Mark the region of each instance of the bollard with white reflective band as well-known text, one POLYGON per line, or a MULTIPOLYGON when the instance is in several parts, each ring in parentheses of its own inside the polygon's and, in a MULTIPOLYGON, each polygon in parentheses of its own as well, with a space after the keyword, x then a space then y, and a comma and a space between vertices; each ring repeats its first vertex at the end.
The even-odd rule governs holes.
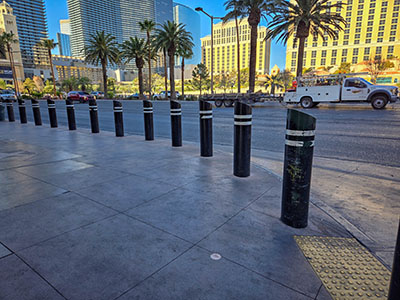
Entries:
POLYGON ((74 105, 72 100, 67 99, 66 102, 66 107, 68 123, 69 130, 76 130, 76 126, 75 113, 74 105))
POLYGON ((115 120, 115 132, 117 137, 123 137, 124 135, 123 116, 123 112, 122 103, 119 101, 113 100, 114 122, 115 120))
POLYGON ((22 124, 26 124, 27 122, 26 108, 25 101, 22 99, 18 99, 18 104, 20 119, 20 123, 22 124))
POLYGON ((8 117, 9 122, 15 122, 15 118, 13 104, 13 100, 7 100, 6 103, 6 105, 8 117))
POLYGON ((296 110, 289 109, 287 115, 286 137, 285 146, 285 155, 283 181, 282 204, 281 219, 285 224, 295 228, 303 228, 307 227, 312 167, 314 144, 316 121, 314 117, 296 110))
POLYGON ((181 147, 182 145, 182 133, 181 114, 182 116, 181 104, 177 101, 171 100, 170 103, 171 124, 171 130, 172 146, 175 147, 181 147))
POLYGON ((212 124, 212 117, 213 119, 212 110, 212 104, 203 100, 199 100, 200 126, 200 151, 202 157, 213 157, 213 145, 212 124))
POLYGON ((54 100, 48 99, 47 101, 48 109, 50 124, 51 128, 57 128, 58 126, 56 111, 56 105, 54 100))
POLYGON ((41 126, 42 124, 40 109, 40 106, 38 101, 34 99, 31 100, 32 106, 33 115, 34 119, 34 122, 36 126, 41 126))
POLYGON ((395 250, 393 265, 392 270, 391 280, 390 284, 388 300, 396 300, 400 299, 400 219, 399 222, 399 226, 397 236, 397 240, 395 250))
POLYGON ((98 114, 98 108, 97 103, 95 99, 91 100, 89 100, 89 111, 90 115, 91 131, 93 133, 99 133, 100 131, 99 127, 98 114))
POLYGON ((145 135, 145 140, 149 141, 154 140, 154 134, 153 115, 153 105, 151 101, 147 100, 143 100, 144 123, 145 135))
POLYGON ((240 177, 246 177, 250 176, 250 169, 251 147, 251 136, 252 114, 252 110, 251 106, 242 102, 236 101, 234 109, 234 175, 240 177))

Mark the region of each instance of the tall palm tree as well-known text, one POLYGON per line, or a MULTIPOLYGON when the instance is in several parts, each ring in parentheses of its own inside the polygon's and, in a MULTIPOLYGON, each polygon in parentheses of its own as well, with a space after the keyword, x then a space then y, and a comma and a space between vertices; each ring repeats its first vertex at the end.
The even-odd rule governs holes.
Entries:
POLYGON ((118 48, 118 44, 115 37, 110 34, 105 34, 105 31, 98 32, 90 36, 90 40, 88 42, 88 46, 84 47, 85 60, 90 63, 98 65, 101 64, 102 68, 104 93, 107 98, 107 66, 110 64, 115 64, 119 63, 120 59, 120 52, 118 48))
POLYGON ((238 89, 238 93, 242 92, 241 91, 240 80, 240 39, 239 22, 240 22, 239 18, 242 14, 240 10, 241 6, 240 5, 240 0, 229 0, 224 3, 225 9, 226 11, 230 11, 224 16, 223 21, 225 23, 234 18, 235 20, 236 34, 236 38, 237 46, 236 44, 237 52, 237 73, 238 89))
POLYGON ((179 48, 186 49, 192 49, 194 45, 192 41, 193 40, 191 35, 185 28, 185 24, 177 24, 171 21, 167 21, 158 29, 156 29, 156 48, 161 49, 166 48, 169 57, 170 75, 171 99, 175 99, 175 73, 174 75, 175 59, 176 53, 179 48))
POLYGON ((151 32, 155 29, 156 23, 152 20, 147 20, 147 19, 142 22, 139 22, 140 30, 146 32, 147 36, 148 57, 149 79, 149 99, 151 99, 151 91, 152 82, 151 72, 152 52, 152 47, 151 32))
POLYGON ((295 0, 291 2, 282 0, 275 10, 275 15, 268 25, 270 30, 266 38, 276 38, 285 44, 290 36, 294 35, 299 41, 297 68, 296 77, 302 76, 305 42, 306 38, 311 34, 323 37, 325 32, 330 38, 337 38, 339 31, 343 30, 342 25, 346 24, 344 18, 338 14, 333 12, 333 8, 342 8, 344 4, 341 1, 330 5, 330 0, 295 0))
POLYGON ((17 96, 19 95, 19 91, 16 72, 14 62, 12 48, 12 44, 18 43, 18 41, 16 38, 14 33, 11 33, 3 32, 1 36, 0 37, 0 45, 1 51, 4 55, 4 48, 6 48, 9 57, 12 74, 14 83, 15 92, 17 96))
POLYGON ((137 69, 138 67, 139 87, 139 95, 140 99, 143 99, 144 88, 143 79, 143 69, 145 62, 145 58, 148 52, 148 47, 146 41, 137 37, 133 38, 132 37, 128 40, 122 44, 122 57, 126 60, 126 64, 135 59, 137 69))
POLYGON ((262 18, 266 18, 274 11, 275 7, 279 0, 240 0, 232 2, 232 7, 237 11, 234 13, 239 13, 241 18, 247 17, 251 32, 250 33, 250 54, 249 77, 249 91, 254 93, 255 85, 257 54, 258 26, 262 18))
POLYGON ((51 51, 57 46, 57 42, 56 44, 53 39, 44 39, 40 42, 40 46, 46 49, 47 50, 49 59, 52 78, 53 84, 53 92, 55 97, 57 94, 56 89, 56 85, 54 72, 52 59, 52 55, 51 51))
POLYGON ((168 99, 168 78, 167 61, 167 50, 164 46, 162 49, 163 53, 164 67, 164 76, 165 94, 166 99, 168 99))
POLYGON ((183 48, 179 47, 178 52, 179 57, 181 57, 181 70, 182 88, 182 97, 184 97, 184 86, 185 68, 185 59, 190 59, 193 57, 193 53, 192 49, 186 48, 185 47, 183 48))

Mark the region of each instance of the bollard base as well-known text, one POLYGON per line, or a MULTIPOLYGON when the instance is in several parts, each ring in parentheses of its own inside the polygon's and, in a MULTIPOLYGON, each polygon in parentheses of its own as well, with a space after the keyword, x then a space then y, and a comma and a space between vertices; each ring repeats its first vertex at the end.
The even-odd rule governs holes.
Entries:
POLYGON ((294 228, 299 228, 297 229, 305 228, 309 225, 308 224, 307 222, 300 222, 296 220, 291 220, 287 218, 283 217, 280 218, 280 219, 284 224, 294 228))

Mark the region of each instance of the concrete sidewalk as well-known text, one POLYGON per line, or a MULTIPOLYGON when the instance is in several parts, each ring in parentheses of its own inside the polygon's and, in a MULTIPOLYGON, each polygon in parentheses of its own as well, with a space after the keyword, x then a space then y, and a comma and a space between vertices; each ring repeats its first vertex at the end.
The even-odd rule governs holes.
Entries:
POLYGON ((46 127, 0 122, 0 299, 238 299, 332 299, 294 240, 294 235, 350 237, 346 230, 317 207, 310 205, 309 227, 305 229, 293 229, 280 222, 281 181, 265 169, 252 165, 252 175, 248 178, 237 178, 232 175, 232 156, 224 152, 216 152, 213 158, 200 158, 198 147, 192 144, 179 148, 171 148, 169 140, 161 139, 146 143, 141 135, 115 138, 113 133, 105 132, 95 135, 83 130, 71 132, 64 128, 52 129, 46 127))

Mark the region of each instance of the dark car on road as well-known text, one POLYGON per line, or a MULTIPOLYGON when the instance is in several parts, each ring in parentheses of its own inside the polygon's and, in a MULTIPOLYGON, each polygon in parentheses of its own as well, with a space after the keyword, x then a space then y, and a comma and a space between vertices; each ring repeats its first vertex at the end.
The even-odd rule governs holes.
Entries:
POLYGON ((68 93, 67 98, 69 100, 75 101, 79 101, 80 103, 84 103, 90 101, 88 100, 93 100, 95 99, 94 96, 89 94, 89 93, 81 91, 72 91, 68 93))

